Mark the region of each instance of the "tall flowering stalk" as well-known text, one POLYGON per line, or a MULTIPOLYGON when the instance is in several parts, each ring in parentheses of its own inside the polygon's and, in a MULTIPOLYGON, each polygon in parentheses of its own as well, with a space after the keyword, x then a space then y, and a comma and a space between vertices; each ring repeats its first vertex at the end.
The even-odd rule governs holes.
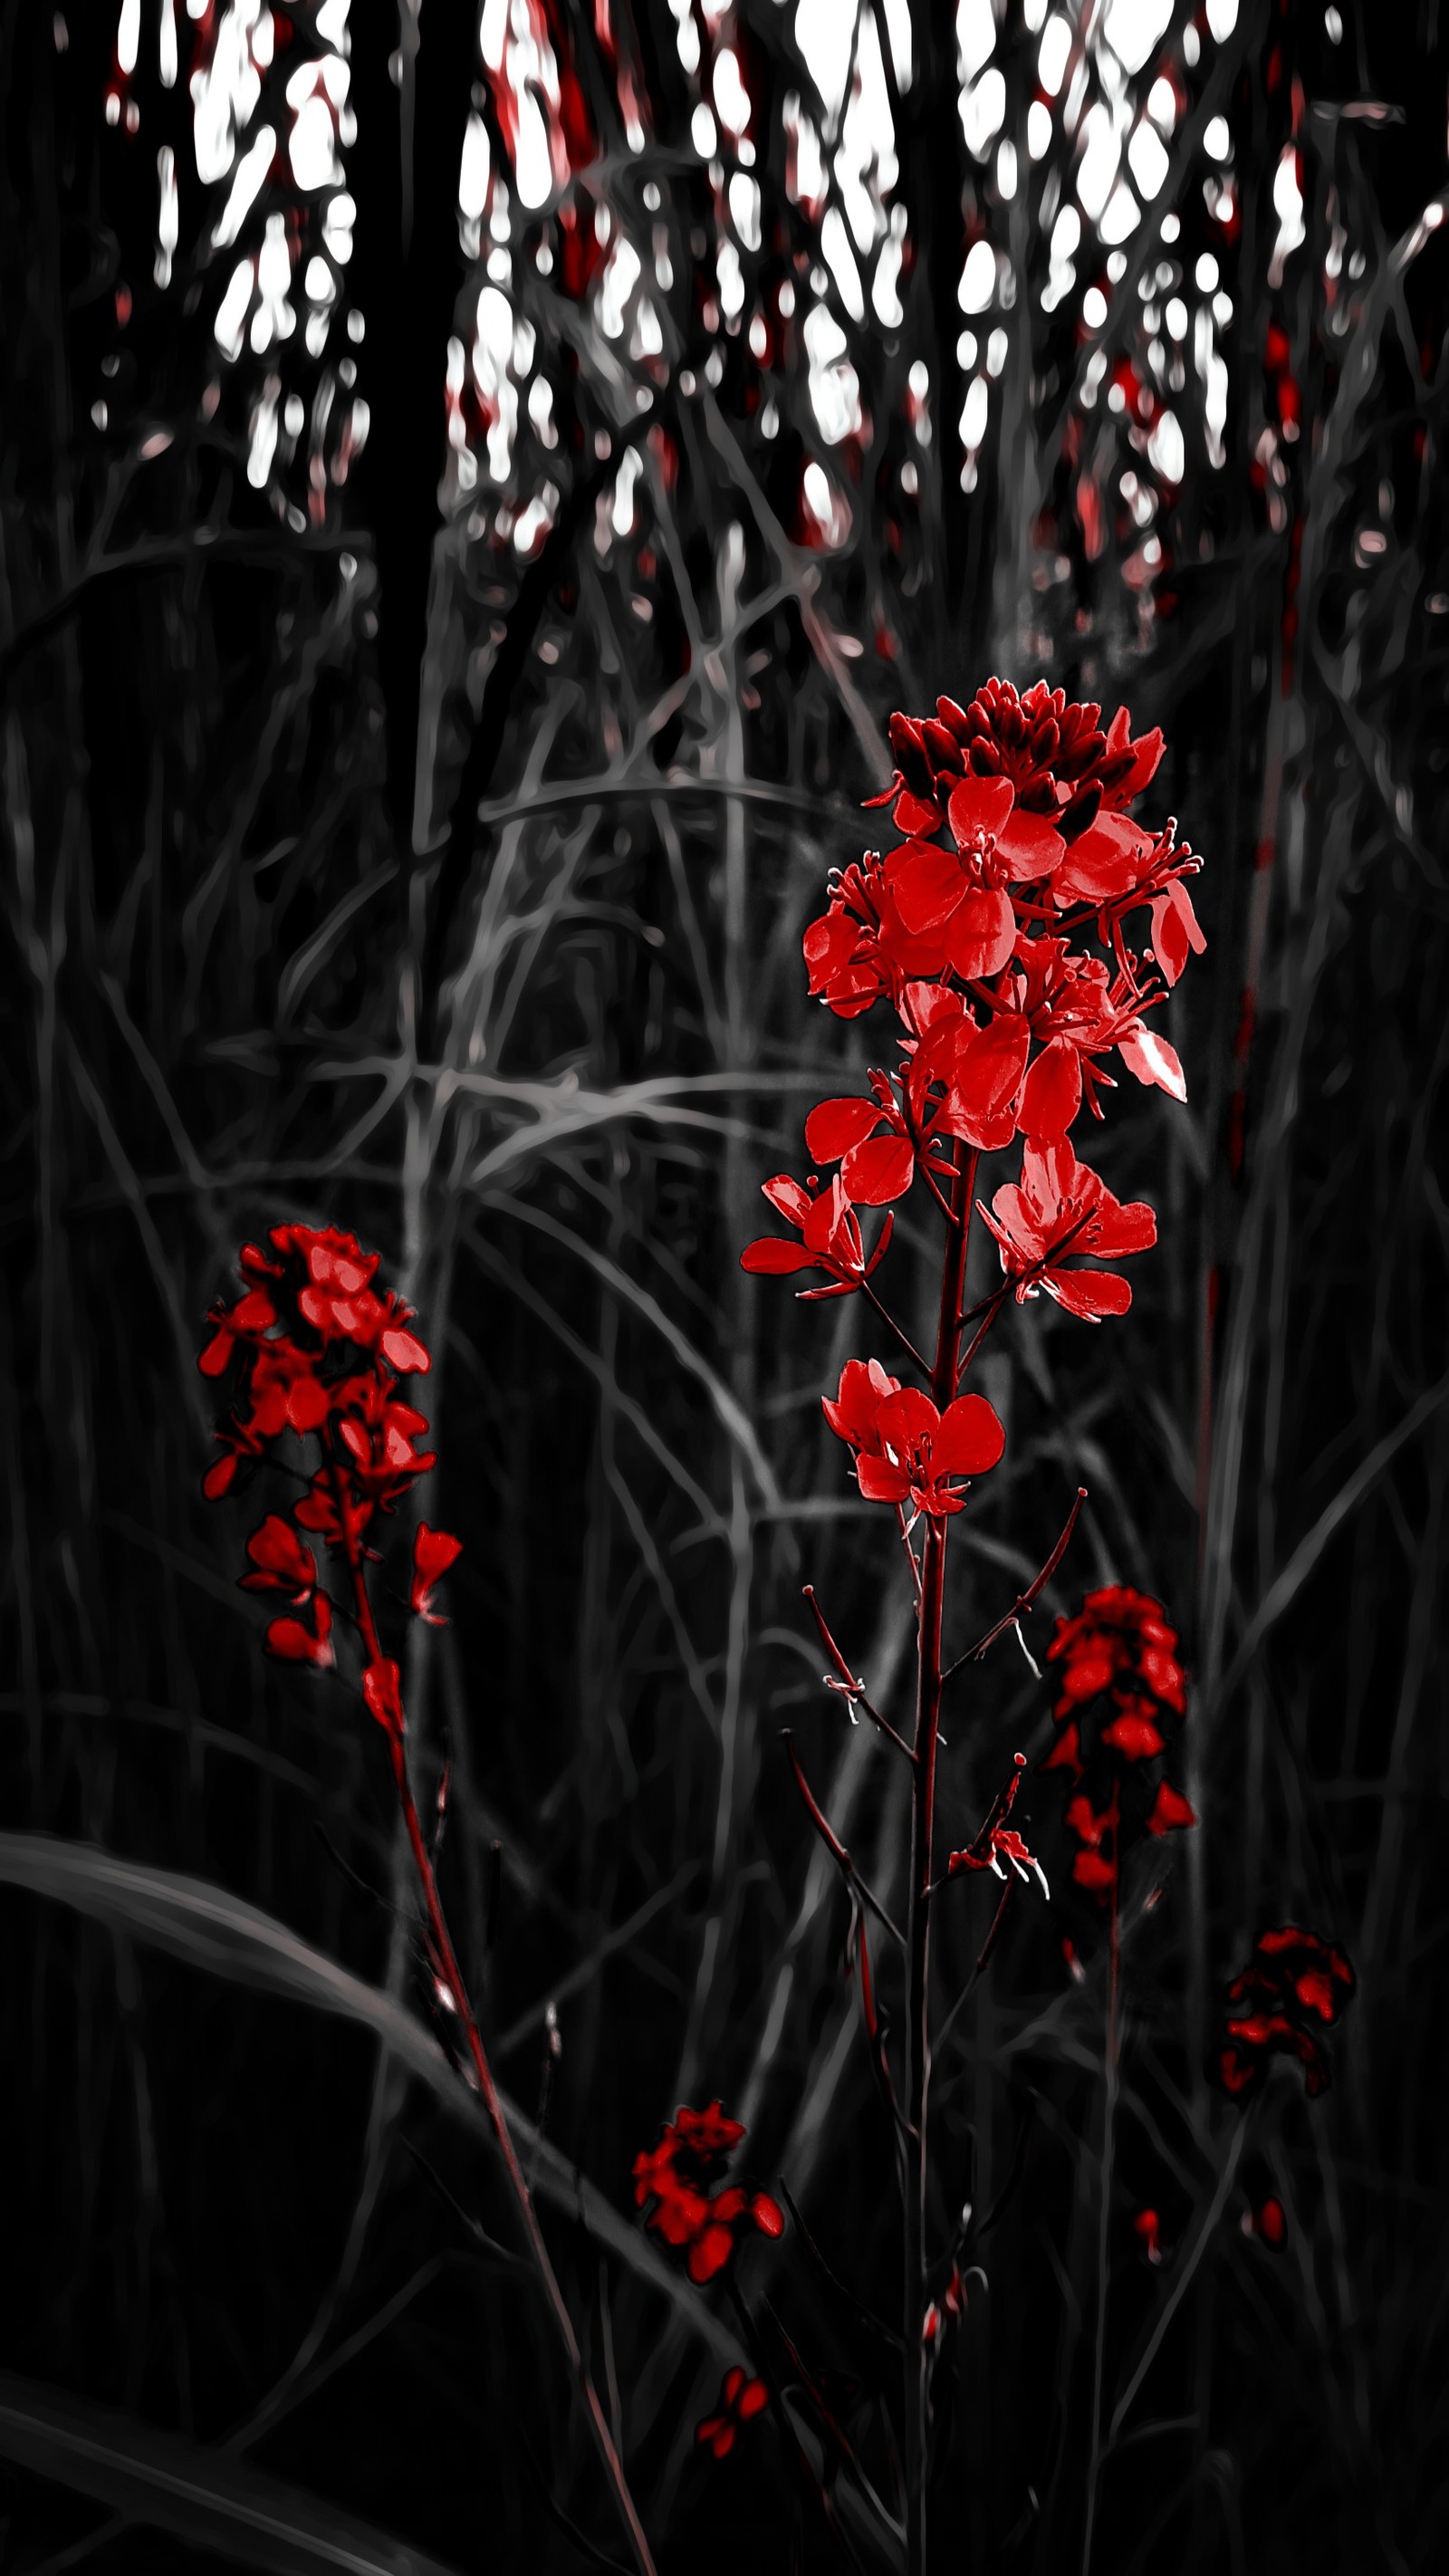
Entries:
MULTIPOLYGON (((1023 1776, 1020 1755, 974 1840, 939 1863, 936 1811, 942 1692, 950 1673, 1020 1624, 1062 1558, 1082 1497, 1036 1580, 954 1665, 942 1660, 951 1526, 1005 1450, 1001 1422, 967 1380, 1006 1305, 1044 1295, 1086 1322, 1126 1313, 1132 1289, 1117 1264, 1156 1242, 1154 1210, 1120 1202, 1071 1142, 1083 1112, 1100 1121, 1119 1068, 1182 1099, 1185 1079, 1155 1016, 1190 955, 1204 946, 1187 883, 1200 865, 1171 820, 1157 829, 1132 810, 1159 766, 1161 734, 1133 738, 1125 709, 1104 730, 1097 707, 989 680, 967 708, 943 697, 931 718, 891 718, 896 775, 886 796, 898 844, 831 875, 827 908, 803 936, 810 992, 848 1021, 883 1005, 894 1015, 896 1064, 870 1070, 866 1092, 819 1103, 804 1126, 811 1164, 837 1167, 831 1180, 775 1175, 763 1192, 792 1232, 751 1242, 742 1265, 757 1274, 824 1273, 806 1298, 862 1297, 888 1338, 889 1358, 850 1358, 823 1414, 850 1453, 861 1496, 894 1512, 916 1604, 916 1704, 908 1736, 876 1709, 810 1593, 834 1689, 873 1721, 910 1769, 912 1798, 905 1923, 898 1927, 831 1829, 790 1746, 795 1781, 852 1894, 854 1956, 875 2072, 894 2122, 903 2195, 903 2450, 906 2568, 924 2576, 932 2373, 949 2319, 961 2313, 960 2237, 940 2248, 929 2242, 933 1913, 950 1880, 981 1870, 1006 1883, 976 1969, 984 1969, 1014 1885, 1042 1872, 1009 1817, 1023 1776), (921 1350, 876 1284, 898 1204, 912 1193, 935 1210, 942 1246, 933 1340, 921 1350), (894 2063, 875 2001, 869 1922, 901 1952, 907 2001, 902 2045, 894 2063), (976 1213, 1000 1252, 1001 1285, 968 1312, 964 1284, 976 1213), (868 1211, 888 1211, 870 1244, 868 1211)), ((1116 1894, 1125 1819, 1152 1835, 1192 1822, 1185 1800, 1163 1780, 1140 1818, 1139 1784, 1163 1743, 1150 1711, 1182 1705, 1171 1630, 1149 1633, 1156 1606, 1126 1595, 1093 1597, 1096 1619, 1052 1648, 1066 1662, 1054 1762, 1079 1768, 1077 1881, 1107 1894, 1113 1928, 1107 2119, 1115 2057, 1116 1894), (1106 1717, 1088 1778, 1079 1719, 1089 1703, 1134 1675, 1140 1686, 1106 1717)))
MULTIPOLYGON (((214 1307, 199 1367, 211 1380, 235 1376, 235 1397, 202 1489, 218 1501, 265 1466, 295 1486, 283 1510, 268 1512, 248 1539, 242 1587, 269 1596, 278 1609, 265 1630, 266 1650, 280 1660, 326 1672, 338 1667, 337 1639, 366 1712, 383 1732, 424 1913, 429 1964, 437 1999, 463 2039, 467 2072, 482 2101, 500 2158, 525 2253, 540 2285, 640 2576, 654 2576, 649 2546, 541 2230, 450 1933, 410 1779, 400 1664, 387 1650, 374 1586, 389 1515, 436 1459, 418 1445, 429 1425, 402 1393, 401 1381, 430 1370, 430 1356, 403 1302, 374 1285, 379 1261, 348 1233, 283 1224, 241 1251, 242 1296, 214 1307)), ((423 1522, 416 1529, 405 1615, 435 1625, 434 1587, 461 1554, 460 1540, 423 1522)))

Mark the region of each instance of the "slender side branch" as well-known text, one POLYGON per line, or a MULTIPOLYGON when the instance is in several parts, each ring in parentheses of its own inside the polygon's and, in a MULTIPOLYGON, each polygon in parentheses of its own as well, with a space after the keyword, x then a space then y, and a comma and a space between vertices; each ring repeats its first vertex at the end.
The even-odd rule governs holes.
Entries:
MULTIPOLYGON (((547 2248, 517 2154, 445 1918, 432 1863, 408 1775, 405 1744, 401 1735, 389 1733, 388 1739, 400 1808, 423 1899, 435 1961, 463 2030, 476 2081, 515 2203, 526 2248, 542 2287, 640 2576, 656 2576, 651 2551, 547 2248)), ((352 1580, 358 1629, 369 1664, 381 1664, 383 1657, 368 1589, 363 1551, 342 1475, 331 1463, 335 1507, 352 1580)))
POLYGON ((1079 1487, 1064 1527, 1050 1555, 1031 1583, 1009 1610, 972 1646, 955 1659, 942 1678, 947 1681, 968 1662, 981 1660, 998 1639, 1032 1610, 1037 1599, 1058 1568, 1070 1542, 1083 1504, 1088 1496, 1088 1489, 1079 1487))
POLYGON ((907 1742, 875 1707, 866 1692, 863 1683, 854 1676, 827 1623, 812 1585, 807 1584, 802 1589, 815 1621, 824 1648, 835 1668, 837 1679, 832 1683, 827 1676, 827 1687, 834 1689, 853 1706, 859 1706, 908 1761, 914 1763, 915 1756, 907 1742))
POLYGON ((789 1730, 782 1730, 782 1737, 799 1793, 817 1832, 840 1868, 849 1886, 869 1908, 898 1945, 905 1947, 903 1934, 858 1869, 847 1849, 835 1834, 813 1794, 806 1779, 789 1730))
POLYGON ((915 1345, 872 1286, 868 1278, 862 1277, 860 1284, 862 1291, 877 1314, 914 1364, 924 1373, 928 1373, 928 1364, 915 1345))

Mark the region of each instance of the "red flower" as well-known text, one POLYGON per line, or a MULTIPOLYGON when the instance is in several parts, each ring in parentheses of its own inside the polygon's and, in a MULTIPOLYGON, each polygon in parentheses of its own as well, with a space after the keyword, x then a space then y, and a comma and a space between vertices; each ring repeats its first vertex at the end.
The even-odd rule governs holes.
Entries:
POLYGON ((1025 1135, 1042 1140, 1065 1135, 1086 1097, 1095 1117, 1103 1115, 1097 1092, 1114 1087, 1095 1059, 1115 1047, 1137 1079, 1185 1100, 1186 1083, 1175 1051, 1141 1020, 1141 997, 1124 973, 1113 984, 1105 962, 1074 955, 1063 938, 1019 939, 1011 970, 1002 977, 992 993, 996 1008, 1013 1032, 1022 1074, 1015 1123, 1025 1135), (1027 1057, 1033 1038, 1041 1048, 1027 1072, 1027 1057))
POLYGON ((462 1554, 462 1542, 453 1535, 422 1522, 417 1529, 414 1542, 410 1605, 412 1612, 431 1625, 445 1624, 432 1609, 433 1588, 462 1554))
POLYGON ((1259 1934, 1251 1960, 1228 1987, 1227 2043, 1219 2057, 1219 2076, 1228 2092, 1241 2097, 1257 2086, 1273 2053, 1295 2054, 1303 2066, 1308 2094, 1315 2097, 1329 2087, 1332 2073, 1319 2036, 1323 2028, 1334 2025, 1354 1993, 1357 1980, 1345 1953, 1312 1931, 1291 1924, 1259 1934))
POLYGON ((756 1238, 741 1253, 741 1266, 752 1274, 787 1275, 812 1267, 826 1272, 831 1285, 799 1292, 806 1300, 821 1300, 853 1292, 873 1272, 888 1247, 895 1219, 887 1215, 873 1253, 867 1260, 859 1224, 840 1176, 820 1195, 784 1174, 762 1183, 762 1193, 787 1221, 801 1230, 799 1244, 777 1237, 756 1238))
POLYGON ((1071 1709, 1111 1688, 1120 1708, 1135 1707, 1143 1693, 1179 1716, 1185 1708, 1185 1677, 1175 1652, 1179 1640, 1159 1602, 1127 1586, 1110 1586, 1087 1594, 1078 1613, 1058 1620, 1048 1651, 1048 1660, 1062 1664, 1056 1713, 1059 1719, 1071 1709))
POLYGON ((953 1480, 978 1476, 996 1464, 1004 1451, 1004 1431, 991 1405, 978 1394, 958 1398, 941 1413, 928 1397, 890 1377, 878 1362, 846 1361, 836 1400, 823 1399, 823 1411, 831 1429, 854 1449, 857 1480, 863 1496, 939 1517, 958 1513, 964 1501, 953 1480))
POLYGON ((1026 1143, 1021 1181, 996 1191, 992 1211, 980 1210, 1000 1246, 1004 1273, 1017 1281, 1018 1303, 1042 1289, 1069 1312, 1091 1321, 1127 1311, 1132 1299, 1130 1285, 1113 1270, 1065 1267, 1067 1260, 1094 1254, 1113 1260, 1151 1246, 1156 1240, 1155 1212, 1146 1203, 1119 1203, 1094 1171, 1079 1163, 1066 1140, 1056 1144, 1026 1143))
POLYGON ((1045 1898, 1050 1894, 1044 1871, 1021 1837, 1005 1823, 1020 1788, 1026 1757, 1018 1752, 1012 1774, 996 1798, 983 1825, 970 1844, 950 1855, 947 1874, 949 1878, 965 1871, 989 1870, 1000 1879, 1007 1879, 1006 1861, 1022 1881, 1035 1872, 1045 1898))
POLYGON ((703 2111, 681 2106, 673 2122, 665 2124, 657 2147, 640 2153, 633 2165, 636 2205, 646 2209, 646 2224, 676 2250, 685 2250, 689 2278, 702 2286, 723 2270, 733 2253, 735 2230, 744 2222, 773 2239, 784 2234, 784 2213, 770 2195, 750 2192, 737 2185, 720 2190, 711 2189, 728 2155, 746 2134, 741 2124, 726 2117, 718 2100, 703 2111))
POLYGON ((264 1649, 280 1660, 307 1663, 318 1669, 332 1669, 335 1659, 331 1638, 332 1606, 327 1596, 318 1591, 311 1600, 312 1623, 310 1627, 303 1619, 283 1617, 270 1621, 264 1633, 264 1649))
POLYGON ((946 962, 944 940, 912 936, 901 919, 880 854, 869 853, 857 864, 830 875, 828 912, 808 926, 802 939, 810 992, 843 1019, 858 1017, 884 996, 897 1002, 907 981, 916 977, 930 978, 941 974, 946 962))
POLYGON ((331 1640, 332 1604, 318 1589, 317 1563, 288 1520, 271 1513, 246 1541, 251 1570, 239 1579, 243 1589, 280 1593, 311 1618, 281 1617, 270 1622, 263 1637, 266 1650, 282 1661, 307 1662, 320 1669, 331 1668, 335 1660, 331 1640))
POLYGON ((742 2366, 734 2365, 727 2372, 723 2381, 717 2413, 700 2421, 696 2427, 695 2444, 710 2448, 717 2461, 725 2458, 733 2447, 739 2430, 769 2405, 768 2391, 763 2381, 748 2375, 742 2366))
POLYGON ((239 1579, 242 1589, 280 1592, 300 1606, 308 1602, 317 1591, 317 1567, 310 1550, 301 1543, 291 1523, 276 1514, 270 1514, 245 1542, 252 1569, 239 1579))
POLYGON ((934 843, 912 840, 888 862, 888 884, 907 932, 918 937, 943 934, 948 962, 965 979, 994 976, 1009 962, 1017 939, 1016 915, 1007 888, 1014 882, 1049 879, 1066 856, 1066 847, 1055 827, 1042 816, 1015 808, 1014 792, 1008 779, 963 778, 950 794, 947 812, 956 849, 946 852, 934 843))

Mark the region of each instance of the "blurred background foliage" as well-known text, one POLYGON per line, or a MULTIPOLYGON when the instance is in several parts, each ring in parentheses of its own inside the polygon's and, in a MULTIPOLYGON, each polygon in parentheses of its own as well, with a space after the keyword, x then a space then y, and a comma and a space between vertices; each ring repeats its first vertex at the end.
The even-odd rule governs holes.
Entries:
MULTIPOLYGON (((1078 1479, 1092 1490, 1074 1551, 1047 1600, 1121 1578, 1160 1594, 1193 1674, 1187 1743, 1199 1831, 1128 1948, 1099 2565, 1199 2572, 1428 2565, 1444 2544, 1446 54, 1438 0, 115 0, 0 9, 0 722, 3 722, 5 2251, 0 2444, 15 2569, 576 2564, 612 2543, 528 2290, 476 2234, 507 2226, 463 2095, 397 2036, 428 2014, 379 1748, 343 1700, 263 1665, 235 1517, 199 1505, 204 1308, 239 1241, 301 1215, 356 1227, 422 1310, 440 1458, 428 1510, 467 1542, 451 1622, 413 1656, 416 1759, 426 1785, 447 1750, 445 1879, 503 2079, 532 2121, 554 1998, 563 2046, 534 2155, 552 2236, 665 2567, 824 2565, 765 2431, 718 2469, 693 2454, 732 2334, 648 2259, 627 2214, 632 2155, 680 2100, 722 2094, 826 2252, 889 2309, 890 2156, 842 1974, 843 1899, 787 1787, 778 1734, 795 1728, 837 1826, 887 1873, 899 1792, 878 1744, 843 1727, 798 1597, 816 1587, 878 1699, 906 1685, 910 1651, 889 1549, 822 1432, 817 1395, 858 1326, 744 1281, 738 1247, 760 1227, 759 1180, 802 1165, 800 1123, 871 1044, 805 1006, 798 939, 878 789, 892 707, 1038 675, 1162 725, 1158 788, 1201 853, 1208 952, 1171 1005, 1187 1109, 1134 1093, 1102 1148, 1111 1185, 1158 1204, 1163 1239, 1124 1325, 1022 1309, 990 1363, 1008 1459, 966 1544, 963 1639, 1044 1557, 1078 1479), (1223 1983, 1265 1921, 1303 1919, 1343 1943, 1359 1969, 1333 2092, 1276 2085, 1248 2130, 1206 2081, 1223 1983), (1288 2241, 1277 2254, 1243 2229, 1270 2189, 1288 2241), (1142 2260, 1134 2212, 1159 2210, 1166 2260, 1142 2260)), ((988 2287, 974 2286, 942 2407, 943 2562, 1039 2571, 1079 2563, 1095 2292, 1094 2141, 1100 2116, 1101 1927, 1023 1905, 938 2070, 988 2287)), ((795 2241, 756 2272, 883 2478, 889 2360, 795 2241)), ((948 1721, 945 1828, 970 1830, 1017 1745, 1048 1739, 1047 1697, 1008 1642, 948 1721)), ((1047 1784, 1032 1799, 1032 1844, 1068 1884, 1047 1784)), ((963 1979, 983 1926, 963 1900, 941 1977, 963 1979)))

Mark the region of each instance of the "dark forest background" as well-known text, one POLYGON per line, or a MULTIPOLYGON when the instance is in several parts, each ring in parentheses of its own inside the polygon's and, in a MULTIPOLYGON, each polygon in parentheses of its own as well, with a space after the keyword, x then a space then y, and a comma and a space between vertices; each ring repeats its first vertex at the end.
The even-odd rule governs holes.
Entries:
MULTIPOLYGON (((1201 852, 1206 954, 1169 1024, 1189 1074, 1188 1108, 1135 1094, 1103 1150, 1119 1195, 1158 1204, 1130 1317, 1095 1333, 1039 1306, 1003 1335, 989 1392, 1009 1427, 961 1633, 989 1621, 1045 1555, 1078 1480, 1092 1490, 1048 1608, 1111 1578, 1158 1594, 1184 1634, 1189 1789, 1202 1824, 1125 1957, 1127 2023, 1098 2566, 1205 2576, 1441 2564, 1449 2540, 1449 2289, 1440 2147, 1446 1965, 1443 1567, 1449 1477, 1448 1178, 1438 1117, 1449 1028, 1449 49, 1437 0, 2 0, 0 134, 0 868, 6 1550, 0 1564, 0 2451, 4 2566, 566 2568, 615 2545, 584 2443, 528 2285, 479 2240, 507 2231, 487 2144, 429 2037, 382 1745, 336 1687, 292 1677, 262 1653, 236 1580, 243 1522, 206 1508, 200 1335, 241 1240, 290 1217, 356 1227, 423 1315, 439 1466, 423 1506, 467 1551, 408 1677, 420 1787, 452 1765, 445 1887, 502 2079, 527 2140, 556 2006, 562 2052, 530 2157, 561 2269, 664 2567, 828 2563, 761 2427, 721 2466, 695 2453, 734 2348, 729 2312, 674 2274, 635 2224, 629 2164, 678 2101, 722 2094, 823 2249, 889 2304, 889 2157, 842 1968, 843 1903, 808 1838, 777 1741, 789 1725, 842 1831, 885 1852, 898 1794, 879 1744, 820 1689, 799 1587, 809 1579, 879 1697, 908 1682, 905 1612, 817 1411, 851 1308, 803 1308, 736 1268, 802 1116, 870 1046, 805 1002, 799 935, 887 775, 890 709, 1034 677, 1163 726, 1170 750, 1153 792, 1201 852), (1264 1923, 1299 1920, 1348 1950, 1359 1981, 1331 2091, 1309 2105, 1294 2075, 1245 2123, 1207 2079, 1223 1983, 1264 1923), (1275 2253, 1241 2224, 1268 2191, 1288 2240, 1275 2253), (1130 2224, 1151 2203, 1168 2259, 1152 2268, 1130 2224)), ((1104 1961, 1045 1782, 1027 1807, 1056 1901, 1022 1908, 950 2046, 962 2190, 992 2212, 948 2417, 941 2565, 1055 2573, 1080 2563, 1104 1961)), ((1004 1649, 949 1724, 948 1830, 1049 1737, 1048 1692, 1004 1649)), ((754 2276, 868 2414, 873 2357, 794 2236, 754 2276)))

